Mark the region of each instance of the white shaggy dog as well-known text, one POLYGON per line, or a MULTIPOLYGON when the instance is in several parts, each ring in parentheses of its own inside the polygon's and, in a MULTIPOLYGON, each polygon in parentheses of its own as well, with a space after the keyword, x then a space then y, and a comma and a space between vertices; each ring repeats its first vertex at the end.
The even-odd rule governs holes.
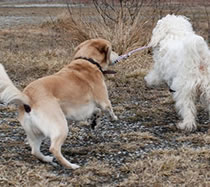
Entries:
POLYGON ((178 112, 181 116, 183 120, 177 124, 177 128, 190 131, 196 129, 196 110, 195 101, 198 95, 208 106, 208 111, 210 111, 210 52, 207 44, 202 37, 194 33, 192 26, 186 17, 182 16, 168 15, 167 16, 159 20, 152 33, 152 37, 149 45, 153 48, 154 52, 153 57, 155 63, 151 71, 146 75, 145 80, 148 86, 158 85, 163 82, 167 83, 170 89, 174 91, 173 98, 175 101, 175 105, 178 112))

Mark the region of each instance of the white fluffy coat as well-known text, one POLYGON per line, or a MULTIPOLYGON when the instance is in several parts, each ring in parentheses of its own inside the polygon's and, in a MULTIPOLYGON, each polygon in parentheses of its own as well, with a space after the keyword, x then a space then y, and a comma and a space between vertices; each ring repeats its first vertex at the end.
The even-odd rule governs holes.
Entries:
POLYGON ((202 37, 198 35, 194 32, 191 24, 186 17, 182 16, 169 15, 159 20, 152 33, 152 37, 149 45, 153 48, 153 52, 154 66, 145 78, 147 85, 151 86, 158 85, 164 81, 170 88, 175 91, 173 94, 173 98, 175 102, 176 109, 183 120, 177 124, 178 128, 190 131, 196 128, 196 110, 195 101, 198 95, 204 100, 208 107, 209 112, 210 110, 210 52, 207 44, 202 37))

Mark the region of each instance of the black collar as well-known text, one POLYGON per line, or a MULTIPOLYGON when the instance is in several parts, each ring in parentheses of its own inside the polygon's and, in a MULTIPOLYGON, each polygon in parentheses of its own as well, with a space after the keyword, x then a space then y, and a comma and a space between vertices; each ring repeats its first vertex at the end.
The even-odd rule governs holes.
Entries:
POLYGON ((100 71, 104 74, 114 74, 117 72, 110 70, 103 70, 99 63, 92 59, 93 58, 81 57, 76 57, 78 58, 74 58, 76 59, 74 60, 81 59, 85 60, 97 66, 100 71))

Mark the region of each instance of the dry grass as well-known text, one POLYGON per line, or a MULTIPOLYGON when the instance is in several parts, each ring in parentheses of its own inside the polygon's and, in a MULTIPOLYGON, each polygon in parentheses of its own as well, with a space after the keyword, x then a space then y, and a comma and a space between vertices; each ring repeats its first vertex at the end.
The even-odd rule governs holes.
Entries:
MULTIPOLYGON (((197 131, 189 134, 178 131, 175 126, 179 119, 173 106, 173 102, 169 92, 164 86, 152 89, 146 87, 143 78, 153 63, 150 51, 146 50, 135 54, 113 67, 118 73, 113 77, 107 75, 106 80, 115 112, 120 118, 118 122, 109 123, 104 117, 101 125, 93 132, 86 124, 75 123, 69 120, 70 133, 63 147, 62 152, 69 161, 82 165, 80 169, 74 171, 65 169, 59 165, 52 165, 40 162, 30 154, 30 149, 25 140, 25 133, 16 118, 15 108, 0 105, 0 186, 7 186, 133 186, 206 186, 210 186, 209 165, 210 151, 208 143, 210 143, 208 117, 206 112, 199 106, 198 121, 200 125, 197 131)), ((75 46, 86 39, 97 37, 102 37, 112 41, 114 49, 119 53, 124 53, 139 46, 145 45, 149 40, 153 24, 149 24, 141 16, 137 17, 133 24, 119 22, 115 25, 104 25, 100 17, 96 17, 96 13, 87 8, 80 12, 76 9, 72 11, 73 18, 69 17, 69 12, 60 14, 56 20, 43 23, 39 25, 29 25, 0 30, 0 63, 4 64, 10 76, 17 86, 22 88, 34 79, 53 73, 69 62, 75 46), (90 17, 98 21, 90 21, 90 17)), ((45 141, 42 147, 43 154, 48 154, 49 141, 45 141)), ((26 9, 26 16, 31 13, 26 9)), ((21 12, 14 10, 14 14, 21 12)), ((57 14, 64 11, 57 10, 57 14)))
POLYGON ((55 28, 61 32, 65 32, 70 33, 72 41, 76 42, 76 44, 80 43, 87 39, 101 37, 106 39, 112 42, 114 50, 121 54, 134 48, 138 46, 145 45, 148 41, 151 32, 145 30, 148 29, 148 25, 149 20, 146 18, 143 19, 141 15, 137 15, 134 21, 128 19, 126 23, 120 19, 115 23, 105 24, 102 18, 95 9, 86 7, 82 11, 79 9, 73 9, 66 12, 59 16, 55 23, 55 28))
POLYGON ((120 169, 124 172, 129 173, 128 178, 121 182, 119 186, 175 186, 179 185, 184 186, 207 186, 210 184, 209 177, 209 173, 207 172, 210 168, 209 163, 209 150, 205 149, 195 149, 187 147, 184 147, 177 150, 162 150, 154 151, 147 155, 147 157, 141 160, 136 161, 131 164, 126 164, 120 169))

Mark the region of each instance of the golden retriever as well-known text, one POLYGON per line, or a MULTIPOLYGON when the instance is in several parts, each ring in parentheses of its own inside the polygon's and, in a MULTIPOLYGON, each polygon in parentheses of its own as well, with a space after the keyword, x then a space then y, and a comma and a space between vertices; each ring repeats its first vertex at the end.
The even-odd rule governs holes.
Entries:
POLYGON ((47 137, 51 139, 50 151, 61 164, 67 168, 77 169, 79 166, 71 163, 64 158, 61 152, 61 147, 67 137, 68 131, 68 126, 66 118, 79 121, 87 119, 96 112, 107 111, 113 120, 117 120, 117 116, 114 114, 111 103, 109 99, 107 89, 104 78, 108 65, 112 64, 116 59, 118 57, 116 53, 112 51, 112 47, 109 41, 100 38, 98 39, 91 39, 82 43, 76 48, 73 59, 70 63, 55 74, 38 79, 29 84, 22 92, 16 88, 8 76, 3 66, 0 63, 0 101, 8 104, 13 102, 19 106, 19 114, 18 119, 26 132, 28 141, 32 149, 31 153, 39 159, 43 161, 53 163, 53 157, 43 155, 40 151, 40 146, 43 139, 47 137))

